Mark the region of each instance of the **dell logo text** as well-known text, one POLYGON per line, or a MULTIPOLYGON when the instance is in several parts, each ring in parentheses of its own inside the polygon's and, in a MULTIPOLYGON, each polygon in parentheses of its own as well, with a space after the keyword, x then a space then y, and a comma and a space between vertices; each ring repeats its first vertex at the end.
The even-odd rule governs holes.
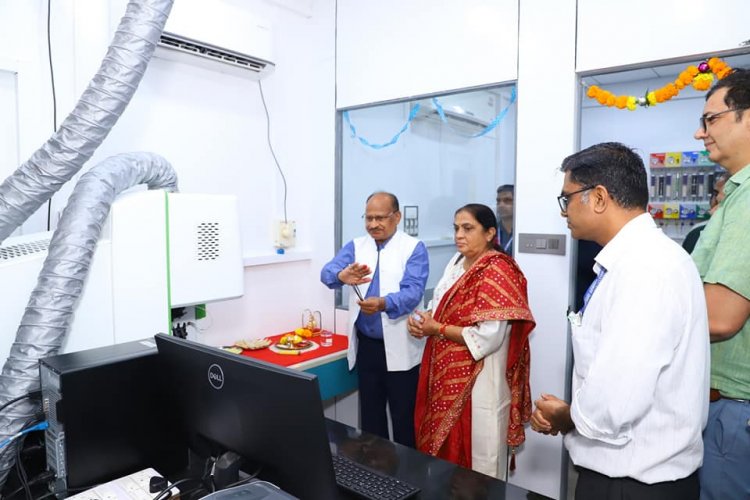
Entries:
POLYGON ((223 371, 220 366, 216 364, 212 364, 208 370, 208 380, 212 387, 218 390, 222 388, 224 383, 224 376, 223 371))

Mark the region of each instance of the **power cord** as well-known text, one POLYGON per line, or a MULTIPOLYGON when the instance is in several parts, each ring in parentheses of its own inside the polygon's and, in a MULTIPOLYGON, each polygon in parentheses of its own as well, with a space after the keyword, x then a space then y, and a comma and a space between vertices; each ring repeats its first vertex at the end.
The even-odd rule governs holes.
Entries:
POLYGON ((190 477, 192 478, 184 478, 177 481, 169 485, 160 492, 153 500, 164 500, 171 497, 171 490, 176 487, 180 485, 185 484, 189 482, 200 482, 202 485, 204 480, 197 478, 190 477))
POLYGON ((6 408, 11 405, 17 402, 27 398, 37 398, 41 396, 42 392, 41 390, 35 390, 21 396, 19 396, 8 401, 0 406, 0 413, 6 408))
POLYGON ((21 459, 21 455, 22 439, 16 448, 16 469, 17 475, 22 486, 21 486, 26 496, 26 500, 33 500, 27 476, 21 459))
MULTIPOLYGON (((215 461, 214 457, 209 457, 204 465, 203 475, 199 478, 193 477, 184 478, 166 486, 159 493, 153 500, 165 500, 171 497, 171 490, 177 486, 191 482, 199 482, 202 486, 190 491, 193 492, 201 490, 199 489, 204 489, 210 492, 216 491, 211 480, 211 474, 215 461), (210 489, 208 486, 210 483, 210 489)), ((187 493, 187 492, 181 494, 181 496, 187 493)))
MULTIPOLYGON (((51 42, 51 30, 50 26, 51 22, 51 0, 48 0, 47 5, 47 37, 48 59, 50 72, 51 88, 53 104, 53 133, 57 131, 57 112, 56 89, 54 77, 54 73, 52 53, 51 42)), ((51 230, 51 221, 52 195, 48 201, 47 214, 47 231, 51 230)))
POLYGON ((288 222, 287 215, 287 183, 284 175, 272 146, 270 133, 271 125, 270 117, 262 86, 262 83, 259 79, 258 83, 260 91, 260 94, 266 117, 267 125, 267 140, 270 151, 282 179, 284 188, 284 201, 283 205, 284 213, 284 222, 288 222))
MULTIPOLYGON (((45 471, 28 481, 28 485, 31 486, 41 483, 47 482, 55 478, 55 473, 51 471, 45 471)), ((7 494, 4 498, 8 500, 12 500, 14 496, 21 492, 25 490, 24 486, 20 486, 20 487, 7 494)))
MULTIPOLYGON (((16 448, 16 471, 27 500, 33 500, 27 475, 21 459, 21 453, 22 443, 25 436, 27 434, 34 431, 47 429, 48 424, 45 420, 34 424, 23 429, 14 435, 0 442, 0 449, 6 447, 13 441, 17 439, 21 441, 16 448)), ((9 448, 6 448, 0 455, 0 459, 3 457, 9 448)))

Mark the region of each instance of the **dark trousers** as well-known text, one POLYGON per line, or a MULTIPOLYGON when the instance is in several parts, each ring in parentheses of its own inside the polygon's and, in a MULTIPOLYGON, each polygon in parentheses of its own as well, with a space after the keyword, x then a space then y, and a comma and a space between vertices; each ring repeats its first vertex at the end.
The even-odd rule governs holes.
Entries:
POLYGON ((384 342, 358 334, 357 371, 358 371, 360 412, 362 430, 390 440, 386 412, 386 402, 389 407, 393 432, 393 441, 415 448, 414 415, 416 392, 419 374, 419 365, 407 371, 387 371, 384 342))
POLYGON ((575 500, 698 500, 700 495, 700 489, 697 471, 685 478, 673 481, 668 481, 651 484, 647 484, 631 478, 612 478, 582 467, 576 467, 579 474, 575 492, 575 500))

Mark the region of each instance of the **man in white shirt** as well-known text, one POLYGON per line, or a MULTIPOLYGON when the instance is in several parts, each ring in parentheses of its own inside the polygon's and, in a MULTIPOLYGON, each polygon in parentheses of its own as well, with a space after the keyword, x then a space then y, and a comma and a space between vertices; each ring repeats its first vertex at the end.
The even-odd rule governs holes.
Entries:
POLYGON ((579 473, 575 500, 625 498, 675 500, 698 499, 700 491, 697 471, 702 462, 703 446, 701 434, 707 420, 709 379, 709 340, 705 301, 700 278, 688 254, 661 232, 646 210, 648 199, 645 168, 640 157, 619 142, 594 145, 563 160, 561 169, 565 174, 559 205, 574 238, 595 241, 604 247, 594 259, 597 278, 587 290, 581 311, 569 313, 574 359, 571 403, 543 393, 532 416, 532 429, 547 434, 565 433, 564 442, 579 473))

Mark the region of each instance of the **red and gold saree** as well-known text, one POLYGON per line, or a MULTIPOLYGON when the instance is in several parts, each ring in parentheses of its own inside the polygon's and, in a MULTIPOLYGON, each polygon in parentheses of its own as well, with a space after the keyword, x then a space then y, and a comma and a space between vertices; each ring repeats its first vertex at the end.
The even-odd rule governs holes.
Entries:
MULTIPOLYGON (((512 258, 493 250, 480 258, 453 285, 443 296, 433 315, 438 322, 463 327, 490 320, 509 321, 511 325, 506 372, 506 378, 511 391, 510 415, 507 442, 512 447, 520 445, 525 439, 523 424, 531 418, 531 398, 529 384, 529 347, 528 336, 536 324, 528 307, 526 279, 512 258)), ((467 347, 446 339, 434 336, 427 339, 420 372, 415 413, 416 443, 419 450, 471 469, 471 394, 473 385, 485 361, 475 361, 467 347)))

